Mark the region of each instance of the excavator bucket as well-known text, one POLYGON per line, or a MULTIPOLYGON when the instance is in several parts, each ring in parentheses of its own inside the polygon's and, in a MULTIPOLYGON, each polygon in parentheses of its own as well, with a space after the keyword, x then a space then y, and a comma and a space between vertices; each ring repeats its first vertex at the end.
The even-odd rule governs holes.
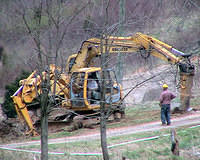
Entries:
POLYGON ((182 72, 180 74, 181 90, 180 94, 181 106, 181 110, 187 111, 189 109, 190 105, 190 99, 192 94, 191 89, 192 91, 193 81, 194 74, 190 73, 186 73, 182 72))

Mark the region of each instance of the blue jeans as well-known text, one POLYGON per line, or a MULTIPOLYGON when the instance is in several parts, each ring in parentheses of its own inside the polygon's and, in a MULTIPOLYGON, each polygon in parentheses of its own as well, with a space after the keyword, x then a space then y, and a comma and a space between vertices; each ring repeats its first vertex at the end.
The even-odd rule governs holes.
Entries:
POLYGON ((170 104, 162 104, 161 111, 161 120, 162 124, 166 124, 167 121, 168 126, 171 122, 170 121, 170 104))

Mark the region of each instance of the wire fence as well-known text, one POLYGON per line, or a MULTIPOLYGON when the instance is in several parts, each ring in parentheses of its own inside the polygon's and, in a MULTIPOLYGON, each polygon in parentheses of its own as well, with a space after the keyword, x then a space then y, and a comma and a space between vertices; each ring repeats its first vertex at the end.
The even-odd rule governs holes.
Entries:
MULTIPOLYGON (((118 137, 118 140, 114 139, 115 140, 110 140, 108 147, 110 155, 110 159, 119 159, 119 160, 123 157, 134 159, 136 158, 141 159, 146 159, 146 155, 149 158, 156 158, 161 155, 166 158, 173 157, 170 149, 171 145, 170 138, 170 134, 167 130, 162 132, 156 132, 139 135, 132 135, 124 137, 118 137)), ((68 142, 68 143, 63 140, 63 142, 56 142, 53 144, 49 144, 49 159, 61 160, 68 159, 74 160, 77 159, 93 160, 95 159, 99 160, 102 159, 102 154, 100 149, 99 140, 92 140, 87 139, 86 142, 83 138, 79 143, 78 141, 72 142, 68 142)), ((198 138, 200 125, 194 125, 194 126, 177 130, 178 141, 179 141, 180 156, 186 158, 190 157, 190 159, 195 160, 199 158, 200 154, 199 155, 200 147, 199 149, 200 144, 200 140, 198 138)), ((29 145, 22 147, 17 146, 13 147, 8 147, 1 145, 0 148, 0 152, 1 158, 7 157, 11 159, 19 157, 23 160, 27 158, 35 160, 39 160, 40 154, 39 147, 32 145, 34 144, 29 144, 29 145)))

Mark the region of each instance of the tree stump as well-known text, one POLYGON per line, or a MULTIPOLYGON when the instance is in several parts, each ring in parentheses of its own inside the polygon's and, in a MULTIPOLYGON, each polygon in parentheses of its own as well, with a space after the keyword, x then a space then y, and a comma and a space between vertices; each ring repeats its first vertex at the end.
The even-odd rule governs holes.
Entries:
POLYGON ((171 141, 172 143, 171 150, 174 155, 179 156, 179 141, 178 141, 175 129, 172 129, 171 132, 171 141))

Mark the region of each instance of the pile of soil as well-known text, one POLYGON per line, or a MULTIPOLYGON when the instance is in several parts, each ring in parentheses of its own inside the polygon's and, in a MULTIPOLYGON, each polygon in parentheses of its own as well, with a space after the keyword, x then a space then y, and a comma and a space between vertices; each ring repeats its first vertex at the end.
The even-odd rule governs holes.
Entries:
POLYGON ((15 118, 7 118, 7 116, 3 113, 2 108, 0 103, 0 142, 5 142, 10 141, 16 139, 16 137, 20 137, 23 136, 23 135, 25 131, 24 125, 19 122, 20 121, 15 118))
POLYGON ((25 129, 23 125, 16 121, 18 120, 15 119, 9 119, 5 121, 1 121, 0 124, 0 142, 7 142, 15 139, 16 141, 16 137, 20 137, 24 135, 24 132, 23 132, 25 129))

